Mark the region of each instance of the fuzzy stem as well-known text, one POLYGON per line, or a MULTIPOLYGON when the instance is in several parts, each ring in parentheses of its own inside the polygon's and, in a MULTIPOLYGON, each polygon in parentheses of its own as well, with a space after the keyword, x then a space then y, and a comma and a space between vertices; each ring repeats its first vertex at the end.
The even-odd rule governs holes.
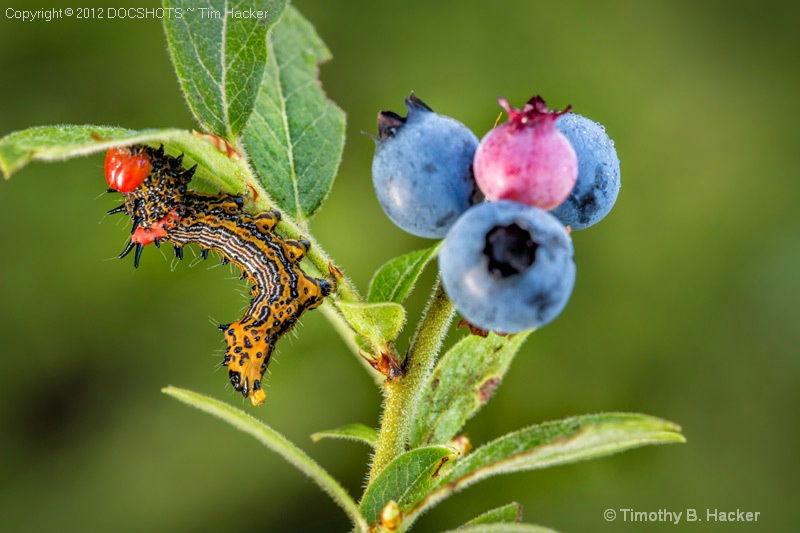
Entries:
POLYGON ((434 290, 413 338, 403 365, 406 373, 396 379, 387 380, 384 384, 385 399, 382 420, 369 477, 371 483, 392 460, 404 452, 416 408, 454 314, 454 307, 444 292, 441 282, 437 280, 434 290))

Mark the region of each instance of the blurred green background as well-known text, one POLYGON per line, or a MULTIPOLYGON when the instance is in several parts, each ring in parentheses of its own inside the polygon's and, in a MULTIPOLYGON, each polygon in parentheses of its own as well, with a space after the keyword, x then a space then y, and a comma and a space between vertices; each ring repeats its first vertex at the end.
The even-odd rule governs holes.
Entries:
MULTIPOLYGON (((571 301, 561 318, 530 338, 494 399, 466 428, 473 444, 532 423, 598 411, 637 411, 682 423, 688 444, 648 448, 586 463, 496 478, 461 492, 419 520, 418 531, 440 531, 513 499, 523 504, 526 520, 565 531, 789 531, 796 527, 800 390, 800 182, 797 175, 800 68, 799 9, 796 3, 743 1, 487 2, 465 0, 392 2, 296 0, 336 56, 321 72, 326 92, 348 113, 348 139, 341 171, 327 205, 313 221, 313 233, 363 290, 375 268, 392 256, 428 245, 390 225, 373 196, 370 173, 373 142, 359 132, 373 132, 378 109, 402 110, 403 99, 412 89, 436 110, 458 118, 482 136, 498 117, 497 94, 521 104, 535 93, 606 124, 622 160, 623 189, 613 214, 600 225, 574 235, 579 278, 571 301), (761 511, 758 524, 605 523, 606 508, 684 511, 688 508, 761 511)), ((126 242, 127 223, 103 213, 119 202, 104 193, 101 154, 64 163, 31 165, 0 187, 0 336, 5 370, 0 375, 0 527, 4 531, 344 531, 348 520, 314 485, 250 438, 159 393, 167 383, 187 387, 244 406, 218 367, 223 340, 209 320, 233 321, 245 306, 244 287, 229 269, 181 263, 148 248, 139 269, 114 259, 126 242)), ((194 125, 171 68, 158 20, 71 20, 23 23, 0 14, 0 135, 31 126, 58 123, 99 123, 138 128, 194 125)), ((279 343, 265 406, 251 411, 304 448, 356 495, 364 483, 368 448, 351 442, 309 442, 311 432, 355 421, 376 425, 382 396, 319 313, 308 313, 296 333, 279 343)), ((10 3, 19 9, 65 5, 43 1, 10 3)), ((420 313, 425 287, 411 305, 412 317, 420 313)))

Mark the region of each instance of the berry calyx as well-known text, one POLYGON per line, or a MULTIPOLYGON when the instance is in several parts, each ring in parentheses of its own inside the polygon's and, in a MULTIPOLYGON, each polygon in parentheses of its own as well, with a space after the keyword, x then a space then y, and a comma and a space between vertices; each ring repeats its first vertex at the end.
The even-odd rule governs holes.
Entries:
POLYGON ((529 232, 515 222, 507 226, 496 226, 489 231, 486 236, 486 244, 484 252, 488 259, 488 268, 491 273, 503 277, 508 277, 522 272, 534 262, 538 245, 533 241, 529 232))
POLYGON ((509 122, 512 126, 519 127, 540 122, 553 124, 558 117, 571 111, 572 106, 568 105, 564 110, 560 111, 549 110, 545 100, 539 95, 535 95, 520 109, 515 108, 509 104, 508 100, 502 97, 498 97, 498 104, 505 110, 509 116, 509 122))
POLYGON ((115 147, 108 150, 105 161, 105 177, 110 188, 121 193, 128 193, 133 191, 141 185, 153 169, 149 159, 144 151, 123 147, 115 147))
POLYGON ((571 110, 569 106, 564 111, 550 111, 542 98, 537 95, 530 99, 522 109, 513 108, 505 98, 498 98, 499 105, 510 115, 508 121, 491 130, 481 141, 475 154, 474 171, 477 184, 486 197, 491 200, 510 200, 549 210, 563 203, 574 186, 578 175, 578 163, 576 154, 569 141, 555 126, 555 119, 571 110))

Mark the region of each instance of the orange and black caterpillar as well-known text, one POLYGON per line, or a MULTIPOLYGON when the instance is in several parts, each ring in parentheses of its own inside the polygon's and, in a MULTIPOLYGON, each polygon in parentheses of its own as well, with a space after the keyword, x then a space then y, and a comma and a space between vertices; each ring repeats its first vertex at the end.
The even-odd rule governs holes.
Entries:
POLYGON ((163 147, 156 149, 146 146, 134 146, 126 148, 111 148, 106 159, 106 177, 112 191, 122 192, 126 202, 108 213, 126 213, 133 221, 131 239, 119 258, 124 257, 134 250, 134 264, 138 266, 143 247, 152 242, 158 247, 162 241, 173 243, 176 257, 183 259, 183 246, 192 242, 201 246, 201 256, 206 259, 209 249, 218 252, 224 263, 232 262, 252 284, 252 299, 244 315, 239 321, 218 327, 224 333, 227 346, 222 364, 228 367, 231 384, 256 406, 265 401, 262 380, 277 340, 295 324, 305 310, 316 308, 333 289, 332 281, 309 277, 298 265, 311 244, 303 240, 285 240, 272 231, 280 218, 280 212, 274 211, 253 215, 242 211, 243 201, 241 197, 226 194, 212 195, 188 190, 188 186, 196 167, 187 169, 182 166, 182 157, 172 157, 164 153, 163 147))

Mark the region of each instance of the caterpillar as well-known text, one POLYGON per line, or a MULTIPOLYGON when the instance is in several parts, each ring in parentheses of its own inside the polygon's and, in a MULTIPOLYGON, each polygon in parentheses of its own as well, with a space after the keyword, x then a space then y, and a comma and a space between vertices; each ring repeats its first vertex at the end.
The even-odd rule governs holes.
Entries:
POLYGON ((234 323, 219 325, 227 345, 222 364, 228 368, 230 383, 256 406, 262 404, 266 396, 262 386, 262 380, 278 339, 293 327, 304 311, 317 307, 335 289, 333 279, 317 279, 306 274, 298 265, 309 249, 310 243, 304 240, 285 240, 273 231, 282 215, 276 210, 253 215, 243 211, 243 197, 223 193, 215 195, 188 190, 188 185, 196 169, 182 167, 182 156, 174 157, 165 154, 163 146, 157 149, 141 144, 130 147, 109 149, 106 158, 105 171, 110 190, 124 194, 124 203, 107 213, 126 213, 132 220, 131 238, 119 258, 134 252, 134 266, 138 267, 144 246, 153 243, 158 248, 162 242, 173 243, 176 258, 183 259, 183 247, 191 243, 199 245, 204 260, 210 250, 220 253, 223 263, 234 263, 252 285, 250 303, 243 317, 234 323))

